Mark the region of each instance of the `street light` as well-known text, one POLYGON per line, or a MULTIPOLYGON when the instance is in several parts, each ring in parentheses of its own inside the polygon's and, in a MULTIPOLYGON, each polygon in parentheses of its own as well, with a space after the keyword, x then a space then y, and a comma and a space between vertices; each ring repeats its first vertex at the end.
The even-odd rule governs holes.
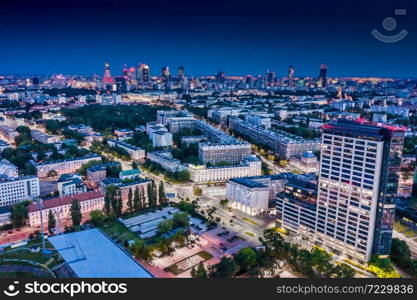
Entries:
POLYGON ((44 252, 45 250, 45 245, 44 232, 43 215, 43 208, 44 210, 43 200, 39 198, 36 201, 37 205, 40 210, 41 226, 41 230, 42 248, 44 252))

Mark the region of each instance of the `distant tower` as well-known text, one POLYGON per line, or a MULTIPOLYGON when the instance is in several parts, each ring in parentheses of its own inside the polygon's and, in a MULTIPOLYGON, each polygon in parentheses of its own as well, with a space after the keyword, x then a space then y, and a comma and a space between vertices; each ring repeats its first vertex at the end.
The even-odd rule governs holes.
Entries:
POLYGON ((320 73, 318 82, 318 86, 321 87, 325 87, 327 84, 327 65, 323 64, 320 67, 320 73))
POLYGON ((122 76, 123 76, 127 77, 128 73, 127 65, 125 63, 123 66, 122 72, 122 76))
POLYGON ((113 84, 113 79, 111 75, 110 68, 110 66, 108 62, 105 62, 105 66, 103 79, 103 83, 109 84, 113 84))
POLYGON ((216 82, 221 84, 225 83, 226 79, 225 74, 223 71, 218 71, 216 75, 216 82))
POLYGON ((183 66, 179 66, 178 68, 178 72, 177 77, 178 81, 182 82, 184 80, 185 74, 185 70, 183 66))
POLYGON ((146 64, 141 63, 138 68, 137 73, 137 80, 141 82, 149 82, 150 78, 150 69, 148 65, 146 64))
POLYGON ((275 72, 267 70, 266 75, 266 84, 269 85, 273 84, 275 81, 275 72))
POLYGON ((288 71, 289 87, 293 87, 293 76, 295 72, 295 70, 293 66, 291 66, 293 65, 289 66, 288 71))
POLYGON ((170 77, 171 77, 170 73, 169 68, 168 66, 163 66, 165 67, 162 67, 161 71, 161 75, 162 79, 168 82, 169 80, 170 82, 170 77))

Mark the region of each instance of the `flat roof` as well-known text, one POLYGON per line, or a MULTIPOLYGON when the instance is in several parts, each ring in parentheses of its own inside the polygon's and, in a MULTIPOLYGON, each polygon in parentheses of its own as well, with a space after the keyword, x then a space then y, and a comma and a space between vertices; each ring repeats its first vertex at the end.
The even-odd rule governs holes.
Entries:
POLYGON ((153 278, 153 276, 129 254, 123 250, 115 243, 97 229, 88 230, 64 234, 51 237, 48 239, 64 259, 79 278, 153 278))

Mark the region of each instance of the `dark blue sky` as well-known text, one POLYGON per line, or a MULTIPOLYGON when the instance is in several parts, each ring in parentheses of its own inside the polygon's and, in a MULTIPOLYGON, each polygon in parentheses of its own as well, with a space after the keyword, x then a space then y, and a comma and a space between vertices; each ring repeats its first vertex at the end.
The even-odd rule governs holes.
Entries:
POLYGON ((14 3, 2 3, 0 7, 0 74, 48 74, 53 73, 76 74, 102 74, 104 60, 110 61, 112 74, 119 74, 123 64, 134 65, 144 62, 150 65, 153 74, 159 74, 162 66, 167 65, 175 72, 178 65, 183 65, 188 75, 213 74, 221 68, 228 75, 260 74, 271 68, 279 75, 285 75, 290 64, 295 66, 296 74, 317 76, 320 64, 327 63, 329 76, 362 76, 417 77, 417 5, 415 0, 375 1, 319 0, 311 1, 223 0, 196 0, 192 1, 178 0, 127 1, 119 0, 100 0, 44 1, 21 0, 14 3), (382 33, 389 34, 382 27, 382 21, 389 16, 395 17, 398 23, 394 34, 405 28, 409 33, 403 41, 392 44, 382 43, 371 36, 370 31, 377 28, 382 33), (407 16, 394 16, 395 8, 407 9, 407 16))

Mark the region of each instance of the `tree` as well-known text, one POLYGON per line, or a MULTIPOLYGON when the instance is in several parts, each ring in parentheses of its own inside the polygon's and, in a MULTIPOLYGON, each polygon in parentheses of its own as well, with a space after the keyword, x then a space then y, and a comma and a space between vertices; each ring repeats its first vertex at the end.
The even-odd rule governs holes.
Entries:
MULTIPOLYGON (((141 188, 140 191, 139 196, 140 206, 141 208, 145 208, 146 206, 147 198, 146 200, 145 192, 144 188, 141 188)), ((149 206, 149 201, 148 204, 149 206)))
POLYGON ((104 201, 104 211, 107 217, 110 217, 112 214, 112 203, 117 187, 114 185, 110 185, 106 187, 106 189, 104 201))
POLYGON ((120 217, 120 216, 122 212, 122 205, 121 192, 119 188, 117 187, 113 195, 111 202, 112 209, 113 213, 116 217, 120 217))
POLYGON ((178 172, 177 176, 176 176, 178 181, 183 182, 188 181, 190 179, 190 175, 191 176, 189 171, 188 170, 185 170, 178 172))
POLYGON ((218 264, 211 265, 209 268, 209 277, 212 278, 231 278, 235 275, 237 268, 235 261, 231 258, 224 256, 223 256, 218 264))
POLYGON ((52 211, 53 210, 49 210, 48 217, 48 231, 51 233, 53 233, 53 229, 55 228, 56 224, 55 216, 54 215, 52 211))
POLYGON ((47 173, 47 177, 54 177, 58 176, 58 175, 57 171, 53 170, 51 170, 47 173))
POLYGON ((187 213, 183 212, 179 212, 174 214, 172 219, 174 224, 174 227, 181 227, 188 228, 189 224, 189 216, 187 213))
POLYGON ((244 270, 248 270, 255 266, 257 262, 257 255, 254 249, 248 247, 246 248, 242 248, 235 257, 235 260, 239 267, 244 270))
POLYGON ((160 222, 157 227, 159 233, 164 234, 169 232, 173 229, 174 225, 174 223, 172 219, 168 219, 160 222))
POLYGON ((207 270, 206 269, 203 263, 204 262, 200 262, 196 270, 194 266, 191 272, 192 279, 193 278, 208 278, 207 270))
POLYGON ((354 278, 355 274, 356 273, 354 269, 349 266, 349 265, 343 263, 341 264, 336 266, 334 269, 335 276, 338 278, 354 278))
POLYGON ((147 186, 148 203, 150 207, 155 207, 157 204, 157 200, 156 189, 155 182, 152 180, 147 186))
POLYGON ((82 216, 80 204, 78 200, 73 198, 70 209, 72 222, 73 226, 78 226, 81 224, 82 216))
POLYGON ((28 213, 27 208, 28 204, 24 202, 21 202, 14 205, 11 210, 11 219, 13 227, 17 228, 21 227, 26 224, 25 223, 28 217, 28 213))
POLYGON ((164 204, 168 202, 168 200, 165 193, 165 190, 163 181, 160 181, 158 191, 159 205, 164 204))
POLYGON ((133 204, 133 211, 138 211, 141 207, 141 201, 139 193, 139 189, 137 186, 134 191, 133 204))
POLYGON ((130 212, 130 213, 134 211, 133 204, 133 193, 131 188, 129 188, 128 197, 127 205, 128 207, 128 212, 130 212))
POLYGON ((92 224, 96 226, 100 226, 104 222, 105 216, 102 211, 98 210, 94 210, 90 212, 90 220, 92 224))
POLYGON ((202 194, 202 189, 196 186, 193 188, 193 194, 196 196, 201 196, 202 194))

